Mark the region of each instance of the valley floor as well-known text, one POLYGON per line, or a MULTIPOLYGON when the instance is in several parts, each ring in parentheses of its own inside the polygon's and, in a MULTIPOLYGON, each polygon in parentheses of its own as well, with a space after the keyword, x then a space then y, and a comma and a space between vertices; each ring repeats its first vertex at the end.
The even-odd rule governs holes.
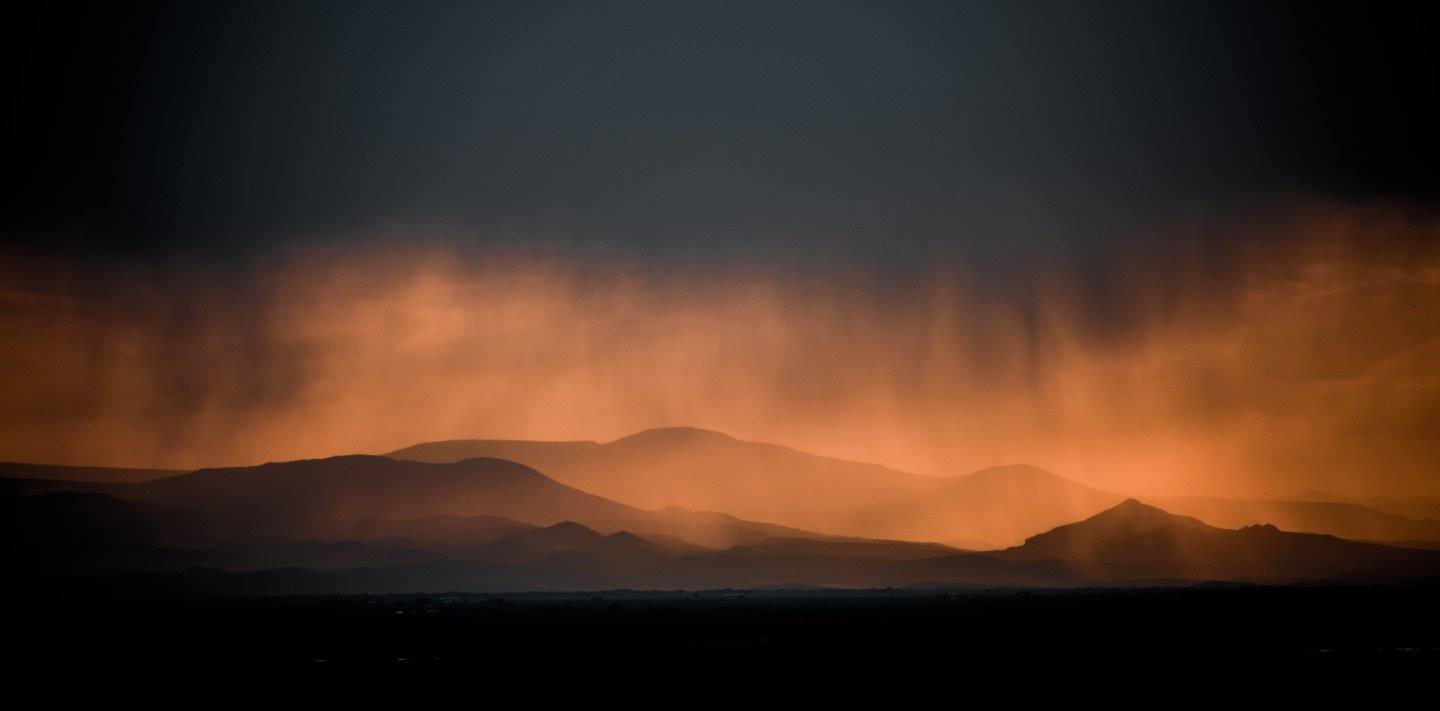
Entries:
POLYGON ((8 599, 4 616, 9 650, 23 666, 75 670, 108 668, 229 670, 259 666, 312 669, 440 666, 508 676, 564 678, 639 674, 645 679, 779 678, 802 680, 822 672, 831 684, 848 674, 872 680, 935 672, 947 674, 978 670, 1105 669, 1116 674, 1142 668, 1215 674, 1220 670, 1339 669, 1383 668, 1388 674, 1420 673, 1440 666, 1440 617, 1434 605, 1435 587, 1381 588, 1224 586, 1166 589, 925 591, 712 591, 701 593, 616 592, 575 594, 303 597, 128 601, 8 599))

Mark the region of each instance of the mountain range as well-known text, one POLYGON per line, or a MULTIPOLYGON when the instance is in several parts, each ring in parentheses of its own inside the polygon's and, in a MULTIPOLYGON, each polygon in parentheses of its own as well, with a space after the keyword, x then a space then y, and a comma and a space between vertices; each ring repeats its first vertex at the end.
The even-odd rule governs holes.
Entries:
MULTIPOLYGON (((566 484, 644 508, 678 505, 832 534, 942 542, 966 549, 986 549, 1018 544, 1031 535, 1089 516, 1123 501, 1124 496, 1089 487, 1036 467, 1025 465, 996 466, 961 476, 927 476, 876 465, 823 457, 772 444, 740 440, 721 433, 693 428, 651 429, 607 443, 569 441, 453 440, 418 444, 388 453, 393 458, 431 462, 451 462, 479 456, 497 457, 527 464, 566 484)), ((1287 501, 1231 498, 1147 497, 1148 502, 1226 529, 1268 523, 1290 530, 1331 534, 1346 538, 1387 542, 1440 541, 1440 521, 1427 517, 1433 497, 1365 501, 1296 499, 1287 501)))
MULTIPOLYGON (((419 444, 390 453, 393 459, 450 465, 470 458, 498 458, 523 464, 561 483, 635 508, 655 510, 676 506, 696 511, 724 512, 747 520, 831 535, 941 542, 969 550, 994 549, 1022 542, 1026 537, 1092 514, 1121 501, 1124 496, 1088 487, 1035 467, 1023 465, 991 467, 963 476, 925 476, 876 465, 818 456, 775 445, 739 440, 717 432, 690 428, 666 428, 641 432, 609 443, 488 440, 457 440, 419 444)), ((1306 492, 1291 500, 1183 497, 1144 497, 1145 502, 1227 529, 1269 523, 1286 530, 1331 534, 1350 539, 1429 547, 1440 545, 1440 520, 1430 517, 1434 497, 1353 500, 1319 492, 1306 492)), ((103 483, 140 483, 187 474, 183 471, 4 463, 0 467, 0 490, 37 493, 65 488, 104 492, 103 483)), ((736 524, 715 518, 710 543, 734 542, 722 529, 734 529, 736 524)), ((151 495, 143 487, 125 496, 151 495)), ((462 507, 457 513, 473 516, 476 512, 462 507)))
POLYGON ((184 474, 186 470, 58 465, 15 462, 0 462, 0 479, 37 479, 123 483, 144 481, 184 474))
MULTIPOLYGON (((1225 529, 1128 498, 1029 536, 1017 545, 985 551, 962 550, 944 544, 830 533, 673 506, 643 509, 559 482, 525 464, 489 456, 434 463, 362 454, 321 459, 203 470, 140 482, 82 482, 47 479, 0 479, 6 559, 22 579, 67 590, 145 590, 179 594, 403 592, 461 590, 679 589, 786 586, 1055 586, 1176 583, 1203 581, 1358 582, 1440 580, 1440 552, 1374 544, 1259 525, 1225 529)), ((802 464, 798 478, 816 486, 826 466, 848 472, 852 482, 894 476, 915 487, 880 503, 893 507, 918 492, 953 495, 970 507, 999 502, 986 520, 1002 518, 1005 502, 1038 490, 1054 505, 1056 477, 1030 468, 997 468, 950 480, 910 475, 692 431, 661 431, 623 443, 607 472, 621 477, 637 443, 658 440, 663 458, 680 463, 678 450, 729 453, 729 465, 791 459, 802 464)), ((692 484, 703 474, 725 476, 712 462, 676 468, 692 484)), ((822 490, 812 497, 808 515, 840 509, 822 490)), ((792 479, 772 472, 781 492, 796 494, 792 479)), ((606 446, 568 443, 556 450, 605 451, 606 446)), ((949 499, 939 498, 922 511, 942 511, 949 499)), ((742 488, 756 482, 755 474, 736 474, 742 488)))
POLYGON ((1398 542, 1440 541, 1440 520, 1409 517, 1355 502, 1216 498, 1196 497, 1145 497, 1145 501, 1175 513, 1191 516, 1216 526, 1234 528, 1267 523, 1289 530, 1330 534, 1349 539, 1398 542))
POLYGON ((1038 468, 1022 465, 992 467, 966 476, 938 477, 921 475, 877 465, 823 457, 772 444, 740 440, 721 433, 693 428, 650 429, 609 443, 488 440, 457 440, 417 444, 387 454, 393 458, 430 462, 452 462, 475 457, 498 457, 529 465, 566 484, 647 509, 675 505, 700 510, 723 511, 737 516, 838 535, 949 542, 966 547, 992 547, 1022 540, 1026 536, 1094 513, 1124 499, 1118 495, 1090 488, 1038 468))
POLYGON ((501 517, 543 526, 573 520, 608 533, 624 530, 675 538, 713 547, 783 535, 809 535, 807 531, 772 524, 742 520, 727 514, 691 511, 675 506, 653 511, 639 509, 563 485, 524 465, 502 459, 478 458, 452 463, 434 464, 367 455, 349 455, 330 458, 204 470, 140 483, 71 482, 54 480, 0 480, 0 490, 19 495, 68 491, 103 494, 122 500, 147 504, 159 510, 203 513, 202 531, 208 538, 261 537, 341 539, 354 536, 356 526, 372 519, 411 519, 427 517, 501 517))

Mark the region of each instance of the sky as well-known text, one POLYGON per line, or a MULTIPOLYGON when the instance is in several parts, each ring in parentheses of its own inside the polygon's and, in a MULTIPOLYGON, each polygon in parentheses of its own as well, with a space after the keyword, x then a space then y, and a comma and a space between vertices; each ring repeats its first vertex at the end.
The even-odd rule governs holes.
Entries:
POLYGON ((1388 3, 676 2, 36 4, 3 31, 13 99, 4 119, 0 240, 0 459, 189 467, 395 448, 419 440, 464 436, 608 439, 649 426, 685 424, 943 475, 1024 460, 1091 484, 1137 493, 1286 494, 1313 487, 1353 494, 1440 493, 1440 193, 1435 10, 1388 3))

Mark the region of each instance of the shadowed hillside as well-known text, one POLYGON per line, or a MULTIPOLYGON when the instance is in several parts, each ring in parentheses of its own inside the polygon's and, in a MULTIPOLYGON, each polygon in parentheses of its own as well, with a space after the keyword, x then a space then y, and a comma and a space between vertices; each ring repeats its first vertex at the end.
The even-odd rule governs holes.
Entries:
POLYGON ((799 529, 739 519, 728 514, 691 511, 676 507, 647 512, 563 485, 526 466, 506 460, 479 458, 453 463, 435 464, 364 455, 354 455, 244 467, 209 469, 148 482, 127 484, 41 480, 4 480, 0 485, 9 494, 35 494, 60 491, 103 493, 123 500, 203 512, 208 518, 206 525, 216 536, 342 539, 355 536, 357 526, 368 519, 496 516, 541 526, 574 520, 608 534, 623 530, 676 538, 707 547, 720 547, 776 536, 815 535, 799 529))
POLYGON ((616 521, 635 516, 635 509, 557 483, 528 467, 499 459, 476 459, 444 465, 429 465, 370 456, 357 455, 243 467, 199 470, 193 473, 115 489, 116 496, 162 505, 194 507, 254 531, 293 536, 342 536, 359 520, 367 518, 405 519, 436 515, 494 515, 547 526, 565 520, 616 521))
POLYGON ((567 484, 646 509, 675 504, 694 509, 724 511, 742 517, 842 535, 939 541, 965 541, 968 546, 998 546, 1091 514, 1119 501, 1122 497, 1086 487, 1037 468, 1020 465, 990 468, 968 476, 929 477, 871 464, 822 457, 771 444, 738 440, 720 433, 692 428, 651 429, 609 443, 460 440, 420 444, 392 452, 389 457, 442 463, 478 456, 502 457, 530 465, 567 484))
MULTIPOLYGON (((526 463, 567 484, 646 509, 675 504, 836 534, 945 542, 962 548, 982 550, 1017 544, 1030 535, 1091 515, 1121 501, 1124 497, 1084 486, 1036 467, 1021 464, 991 467, 964 476, 928 477, 875 465, 817 456, 771 444, 738 440, 720 433, 694 428, 651 429, 608 443, 493 440, 457 440, 419 444, 390 453, 395 458, 445 463, 477 456, 499 457, 526 463)), ((1216 526, 1232 528, 1255 524, 1272 524, 1289 531, 1325 533, 1357 540, 1406 542, 1440 541, 1440 521, 1395 514, 1366 503, 1338 501, 1281 501, 1178 497, 1146 499, 1176 513, 1193 516, 1216 526)), ((1428 498, 1385 500, 1388 506, 1424 512, 1428 498)))
POLYGON ((1088 565, 1092 578, 1099 580, 1153 579, 1228 580, 1391 580, 1434 579, 1440 572, 1440 553, 1349 541, 1327 535, 1287 532, 1268 525, 1255 525, 1236 530, 1213 527, 1191 517, 1178 516, 1131 499, 1090 518, 1031 537, 1023 545, 995 553, 998 558, 1014 561, 1060 560, 1088 565))
POLYGON ((239 532, 198 510, 122 500, 96 493, 61 492, 26 496, 0 496, 4 555, 11 572, 23 578, 39 579, 70 575, 172 571, 198 566, 236 571, 283 567, 326 569, 395 565, 437 560, 437 556, 410 546, 397 546, 381 549, 350 541, 313 541, 239 532))
POLYGON ((185 470, 123 468, 40 464, 13 462, 0 462, 0 478, 60 480, 121 483, 140 482, 183 474, 185 470))
POLYGON ((1225 528, 1237 528, 1250 525, 1270 524, 1289 531, 1326 533, 1355 540, 1398 541, 1440 541, 1440 520, 1407 517, 1354 502, 1259 500, 1191 497, 1168 497, 1164 498, 1146 498, 1148 502, 1172 512, 1195 517, 1213 525, 1225 528))
MULTIPOLYGON (((762 535, 763 524, 721 520, 753 527, 749 539, 712 550, 659 531, 606 530, 567 519, 542 526, 495 516, 440 514, 401 520, 360 518, 345 526, 333 511, 322 527, 277 524, 283 515, 311 516, 331 500, 369 513, 409 511, 441 498, 360 502, 359 488, 390 493, 373 483, 385 461, 417 467, 444 466, 362 458, 380 468, 355 477, 343 498, 321 496, 330 481, 306 466, 267 471, 259 476, 297 479, 289 487, 271 486, 270 532, 239 535, 240 522, 264 502, 254 499, 205 508, 192 486, 223 502, 231 471, 210 480, 170 484, 146 502, 123 501, 98 493, 61 493, 2 497, 6 562, 23 583, 72 594, 175 595, 309 594, 474 591, 824 587, 1063 587, 1080 585, 1220 581, 1398 582, 1440 579, 1440 551, 1411 550, 1254 526, 1238 530, 1221 529, 1130 500, 1089 518, 1032 537, 1019 547, 988 553, 964 552, 932 543, 828 537, 772 527, 779 535, 762 535), (281 537, 279 530, 331 533, 328 540, 281 537)), ((544 481, 509 501, 483 505, 487 509, 518 508, 545 499, 578 513, 662 529, 667 521, 698 516, 681 511, 643 512, 610 502, 568 498, 581 493, 544 481)), ((503 490, 488 481, 470 492, 503 490)), ((426 486, 423 470, 409 469, 408 474, 426 486)), ((520 482, 538 476, 520 470, 520 482)))

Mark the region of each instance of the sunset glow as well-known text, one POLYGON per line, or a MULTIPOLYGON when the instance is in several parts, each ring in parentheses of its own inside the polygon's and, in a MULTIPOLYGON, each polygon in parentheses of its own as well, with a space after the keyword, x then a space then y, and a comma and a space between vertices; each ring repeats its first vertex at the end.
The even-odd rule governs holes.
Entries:
POLYGON ((928 680, 976 692, 1106 689, 1119 700, 1176 675, 1160 702, 1241 678, 1294 691, 1429 678, 1440 649, 1440 283, 1440 9, 1415 3, 1074 0, 592 0, 104 2, 26 3, 0 27, 10 105, 0 125, 0 561, 0 624, 22 680, 64 674, 64 689, 162 689, 218 671, 223 689, 278 686, 271 671, 364 670, 360 689, 403 678, 412 697, 431 686, 408 670, 453 668, 474 688, 627 693, 689 702, 754 681, 801 690, 809 704, 871 681, 891 700, 928 680))
POLYGON ((1315 209, 1274 229, 1293 245, 1277 253, 1239 254, 1218 278, 1182 263, 1117 273, 1107 295, 1087 293, 1062 271, 1036 270, 1023 287, 998 287, 960 265, 908 275, 755 266, 646 268, 625 262, 581 265, 563 260, 379 244, 353 253, 303 252, 218 281, 213 266, 158 272, 114 266, 82 271, 51 264, 17 266, 8 300, 11 320, 2 380, 13 409, 0 443, 13 459, 177 468, 315 457, 338 451, 382 452, 421 440, 463 437, 606 441, 650 427, 689 425, 932 475, 959 475, 993 464, 1028 462, 1107 490, 1158 495, 1291 495, 1311 488, 1358 496, 1429 493, 1439 487, 1440 444, 1431 436, 1440 399, 1440 266, 1434 226, 1383 213, 1315 209))

